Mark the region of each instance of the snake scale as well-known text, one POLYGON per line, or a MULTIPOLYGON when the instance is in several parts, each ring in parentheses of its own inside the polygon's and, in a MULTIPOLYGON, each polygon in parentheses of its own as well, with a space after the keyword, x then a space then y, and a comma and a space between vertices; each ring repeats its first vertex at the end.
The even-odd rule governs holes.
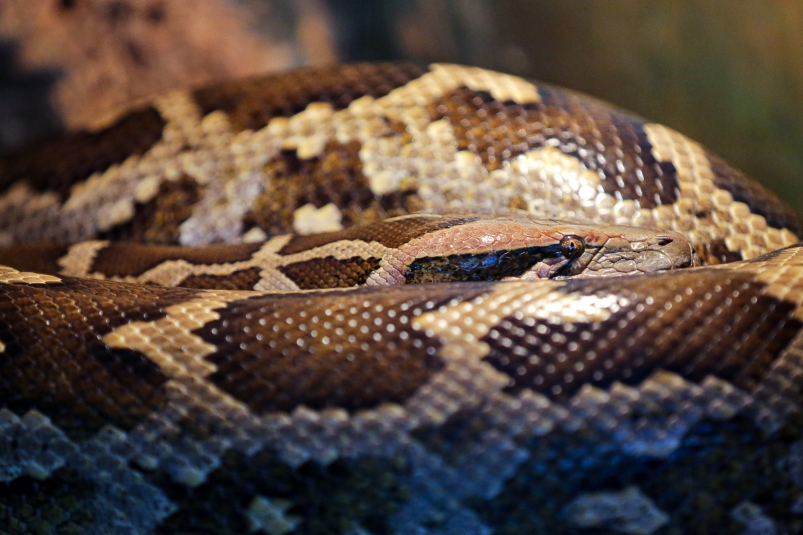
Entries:
POLYGON ((481 69, 449 65, 362 64, 306 69, 167 94, 79 131, 0 159, 0 246, 0 352, 0 533, 7 534, 594 534, 803 534, 803 249, 803 222, 791 209, 716 156, 681 134, 573 92, 481 69), (632 276, 594 277, 603 274, 649 270, 632 276), (610 246, 613 257, 593 256, 610 246))

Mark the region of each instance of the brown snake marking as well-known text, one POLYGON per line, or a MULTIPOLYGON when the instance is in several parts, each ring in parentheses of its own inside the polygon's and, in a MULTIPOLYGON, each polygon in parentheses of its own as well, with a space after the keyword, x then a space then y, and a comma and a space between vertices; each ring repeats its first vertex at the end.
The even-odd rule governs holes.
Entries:
POLYGON ((47 242, 0 247, 0 263, 10 263, 23 270, 80 277, 103 278, 130 282, 209 289, 269 290, 297 290, 411 283, 607 276, 677 269, 697 263, 692 246, 680 233, 649 231, 640 228, 537 219, 524 216, 451 215, 441 216, 428 214, 400 217, 338 231, 314 234, 277 236, 267 242, 248 244, 219 244, 196 247, 167 246, 89 241, 67 246, 47 242), (573 250, 564 251, 568 243, 573 250))
MULTIPOLYGON (((172 533, 467 534, 510 533, 745 534, 803 532, 803 251, 797 244, 803 225, 793 211, 690 139, 581 95, 487 71, 450 65, 419 67, 369 64, 289 73, 166 95, 99 131, 68 136, 0 161, 0 234, 4 262, 18 265, 0 270, 0 533, 172 533), (611 237, 614 223, 679 232, 689 238, 705 266, 630 277, 347 288, 289 292, 324 278, 340 285, 397 278, 423 259, 451 274, 447 257, 462 265, 484 260, 491 250, 518 251, 534 246, 514 230, 529 220, 508 211, 599 221, 598 229, 571 227, 589 246, 611 237), (67 246, 50 243, 110 239, 202 246, 188 251, 93 241, 67 246), (404 215, 413 211, 506 212, 502 217, 404 215), (379 251, 408 251, 407 261, 389 270, 379 251), (161 277, 196 289, 134 284, 161 277), (471 243, 480 236, 498 236, 486 250, 471 243), (270 269, 252 262, 261 255, 273 262, 270 269)), ((570 231, 536 234, 536 246, 555 247, 570 231)))

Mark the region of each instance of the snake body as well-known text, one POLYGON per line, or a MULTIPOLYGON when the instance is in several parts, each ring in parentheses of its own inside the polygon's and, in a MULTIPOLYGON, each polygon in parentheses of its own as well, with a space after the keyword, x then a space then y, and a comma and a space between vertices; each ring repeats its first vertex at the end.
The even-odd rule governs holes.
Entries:
POLYGON ((489 71, 451 65, 368 64, 304 70, 169 94, 80 132, 13 154, 0 162, 0 239, 4 245, 0 275, 0 533, 265 533, 380 534, 603 533, 652 534, 803 533, 803 249, 803 223, 791 209, 698 144, 676 132, 568 91, 489 71), (688 237, 702 266, 626 277, 528 280, 570 274, 549 269, 578 263, 562 239, 584 244, 615 242, 634 255, 621 261, 638 271, 638 251, 688 237), (454 274, 453 264, 474 268, 493 256, 480 277, 458 284, 373 284, 409 273, 418 259, 454 274), (599 229, 544 231, 544 241, 522 243, 520 226, 536 221, 520 212, 597 221, 599 229), (523 268, 542 276, 516 281, 488 280, 499 251, 529 251, 523 268), (378 259, 378 250, 408 251, 400 264, 378 259), (312 273, 326 273, 334 288, 315 291, 312 273), (617 230, 612 224, 659 229, 652 234, 617 230), (158 248, 117 244, 118 239, 160 244, 158 248), (557 262, 541 255, 549 247, 565 255, 557 262), (156 286, 156 272, 179 287, 156 286), (187 259, 172 244, 193 247, 187 259), (500 218, 466 214, 471 213, 506 212, 500 218), (260 251, 270 266, 252 264, 260 251))
POLYGON ((681 233, 620 226, 538 219, 519 214, 509 216, 464 213, 447 215, 419 214, 399 217, 337 231, 300 235, 281 235, 264 242, 191 247, 127 243, 92 240, 69 245, 49 242, 0 247, 0 262, 12 263, 17 268, 47 273, 189 288, 290 291, 328 288, 446 282, 580 278, 663 271, 692 266, 697 260, 690 242, 681 233))

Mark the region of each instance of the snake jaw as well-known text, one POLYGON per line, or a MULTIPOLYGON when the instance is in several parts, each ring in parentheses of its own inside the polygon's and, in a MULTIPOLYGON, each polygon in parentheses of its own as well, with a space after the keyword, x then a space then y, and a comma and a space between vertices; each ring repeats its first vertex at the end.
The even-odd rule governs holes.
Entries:
POLYGON ((666 271, 685 268, 694 266, 697 260, 693 246, 686 239, 680 240, 672 236, 667 235, 654 238, 643 244, 635 260, 638 270, 645 273, 659 271, 666 271))
POLYGON ((550 258, 538 262, 522 275, 517 277, 506 277, 501 280, 506 281, 530 281, 561 278, 558 274, 568 264, 572 261, 564 258, 550 258))

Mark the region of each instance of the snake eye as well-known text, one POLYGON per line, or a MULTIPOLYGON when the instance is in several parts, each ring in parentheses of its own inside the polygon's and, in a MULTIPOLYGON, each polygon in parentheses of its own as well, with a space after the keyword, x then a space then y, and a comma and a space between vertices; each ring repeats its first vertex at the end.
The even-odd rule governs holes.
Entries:
POLYGON ((560 240, 560 251, 563 256, 568 259, 574 259, 582 255, 585 249, 585 243, 583 239, 575 235, 567 235, 560 240))

